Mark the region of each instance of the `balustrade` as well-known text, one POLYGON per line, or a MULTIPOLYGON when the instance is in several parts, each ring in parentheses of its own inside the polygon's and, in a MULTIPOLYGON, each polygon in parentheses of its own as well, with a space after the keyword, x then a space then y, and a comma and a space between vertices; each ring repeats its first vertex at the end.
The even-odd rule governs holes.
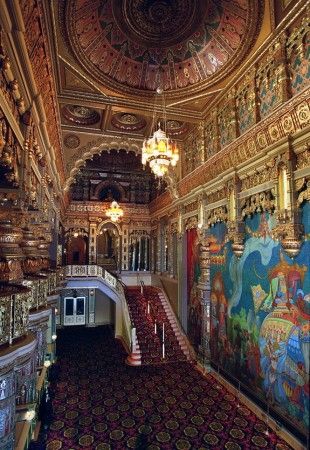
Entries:
POLYGON ((28 330, 29 314, 32 310, 36 310, 47 306, 47 298, 50 293, 55 292, 62 279, 62 271, 58 271, 29 277, 23 281, 22 285, 12 284, 5 284, 0 287, 0 345, 7 344, 11 344, 14 340, 26 335, 28 330))
POLYGON ((41 307, 47 307, 48 283, 48 277, 44 275, 37 275, 33 277, 27 277, 27 279, 23 281, 23 285, 24 285, 30 288, 32 293, 30 305, 30 310, 34 309, 38 309, 41 307))
POLYGON ((32 300, 32 291, 28 287, 13 285, 7 285, 2 287, 0 293, 0 345, 5 344, 12 344, 12 341, 23 336, 27 333, 29 317, 29 306, 32 300))

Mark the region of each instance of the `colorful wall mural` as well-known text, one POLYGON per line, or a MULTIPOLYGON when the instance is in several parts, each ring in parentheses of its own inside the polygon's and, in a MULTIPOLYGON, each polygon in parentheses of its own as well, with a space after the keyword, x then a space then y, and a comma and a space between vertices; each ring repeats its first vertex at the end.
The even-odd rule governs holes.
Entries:
POLYGON ((231 250, 230 243, 225 243, 226 227, 224 223, 217 224, 208 231, 211 243, 211 360, 247 387, 273 410, 291 423, 294 428, 306 435, 309 422, 309 351, 310 339, 309 330, 310 308, 310 244, 309 240, 310 226, 310 202, 303 204, 302 214, 305 231, 305 240, 297 257, 293 260, 286 255, 278 241, 273 238, 272 231, 276 224, 274 216, 266 213, 257 213, 246 220, 246 242, 244 252, 241 258, 237 259, 231 250))
POLYGON ((197 352, 199 351, 199 347, 201 343, 202 321, 202 313, 201 304, 197 287, 200 274, 199 255, 199 249, 197 229, 193 228, 188 230, 187 231, 187 293, 188 315, 188 337, 197 352))

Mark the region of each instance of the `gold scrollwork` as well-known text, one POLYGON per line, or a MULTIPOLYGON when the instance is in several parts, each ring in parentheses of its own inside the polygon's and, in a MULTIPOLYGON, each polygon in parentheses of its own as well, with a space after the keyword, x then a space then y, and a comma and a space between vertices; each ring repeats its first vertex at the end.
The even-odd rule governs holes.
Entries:
POLYGON ((216 223, 223 222, 227 222, 228 218, 228 215, 227 206, 220 206, 208 212, 207 217, 207 223, 208 227, 214 226, 216 223))
POLYGON ((253 195, 246 199, 241 207, 242 213, 242 217, 252 216, 251 215, 257 212, 261 212, 266 211, 271 213, 275 210, 276 204, 275 199, 271 191, 264 191, 266 192, 261 192, 253 195))

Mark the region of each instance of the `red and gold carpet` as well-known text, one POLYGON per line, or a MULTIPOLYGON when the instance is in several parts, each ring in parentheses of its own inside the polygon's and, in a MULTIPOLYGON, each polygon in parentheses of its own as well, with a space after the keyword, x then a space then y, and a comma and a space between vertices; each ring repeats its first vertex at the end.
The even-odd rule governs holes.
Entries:
POLYGON ((72 328, 59 331, 57 340, 59 372, 58 381, 52 386, 54 415, 47 437, 47 450, 73 449, 100 450, 146 449, 150 450, 163 449, 193 450, 214 449, 242 450, 247 449, 270 449, 283 450, 291 448, 260 420, 245 406, 237 406, 236 398, 231 394, 211 376, 204 377, 187 362, 135 367, 124 365, 125 353, 120 343, 115 341, 108 327, 91 328, 72 328))

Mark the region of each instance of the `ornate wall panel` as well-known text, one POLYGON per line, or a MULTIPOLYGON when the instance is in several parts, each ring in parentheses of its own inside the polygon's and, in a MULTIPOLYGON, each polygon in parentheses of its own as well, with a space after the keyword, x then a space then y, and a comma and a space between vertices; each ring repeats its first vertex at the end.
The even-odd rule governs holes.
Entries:
POLYGON ((223 148, 235 139, 237 135, 236 122, 236 114, 235 95, 234 90, 231 90, 228 95, 227 98, 224 102, 224 104, 220 104, 218 108, 219 109, 217 118, 218 122, 218 129, 219 133, 220 147, 223 148))
POLYGON ((28 53, 32 66, 34 76, 39 94, 41 95, 47 119, 46 124, 50 141, 54 148, 55 154, 56 165, 61 178, 64 178, 64 168, 62 156, 61 131, 60 131, 58 110, 56 100, 56 93, 52 68, 50 54, 47 39, 47 34, 46 25, 44 21, 43 6, 41 0, 21 0, 20 5, 26 30, 25 35, 25 39, 28 53))
POLYGON ((182 168, 182 176, 185 176, 194 170, 203 163, 204 159, 204 147, 203 130, 203 126, 199 125, 187 136, 183 145, 184 150, 181 154, 182 168))
POLYGON ((308 17, 305 17, 301 22, 300 26, 294 28, 286 43, 286 49, 291 80, 291 89, 292 95, 295 95, 303 89, 309 84, 310 74, 310 29, 308 17))
POLYGON ((0 188, 19 188, 22 157, 22 148, 4 114, 0 107, 0 188))
POLYGON ((238 129, 241 136, 245 132, 252 126, 256 123, 257 119, 257 101, 256 96, 255 73, 255 69, 253 69, 245 75, 242 83, 238 86, 236 94, 236 109, 238 125, 238 129))
POLYGON ((216 118, 217 116, 217 110, 211 112, 209 120, 206 123, 204 129, 204 162, 218 152, 219 148, 218 127, 218 123, 216 118))
POLYGON ((228 145, 224 150, 216 154, 209 163, 207 160, 203 165, 196 169, 194 173, 183 178, 178 185, 178 191, 180 196, 184 196, 189 193, 195 188, 216 179, 227 170, 233 167, 243 164, 249 159, 256 155, 261 154, 272 144, 287 136, 289 136, 302 129, 310 124, 310 103, 309 99, 310 91, 309 87, 300 94, 285 104, 282 109, 270 115, 265 119, 260 122, 259 126, 248 131, 228 145))

